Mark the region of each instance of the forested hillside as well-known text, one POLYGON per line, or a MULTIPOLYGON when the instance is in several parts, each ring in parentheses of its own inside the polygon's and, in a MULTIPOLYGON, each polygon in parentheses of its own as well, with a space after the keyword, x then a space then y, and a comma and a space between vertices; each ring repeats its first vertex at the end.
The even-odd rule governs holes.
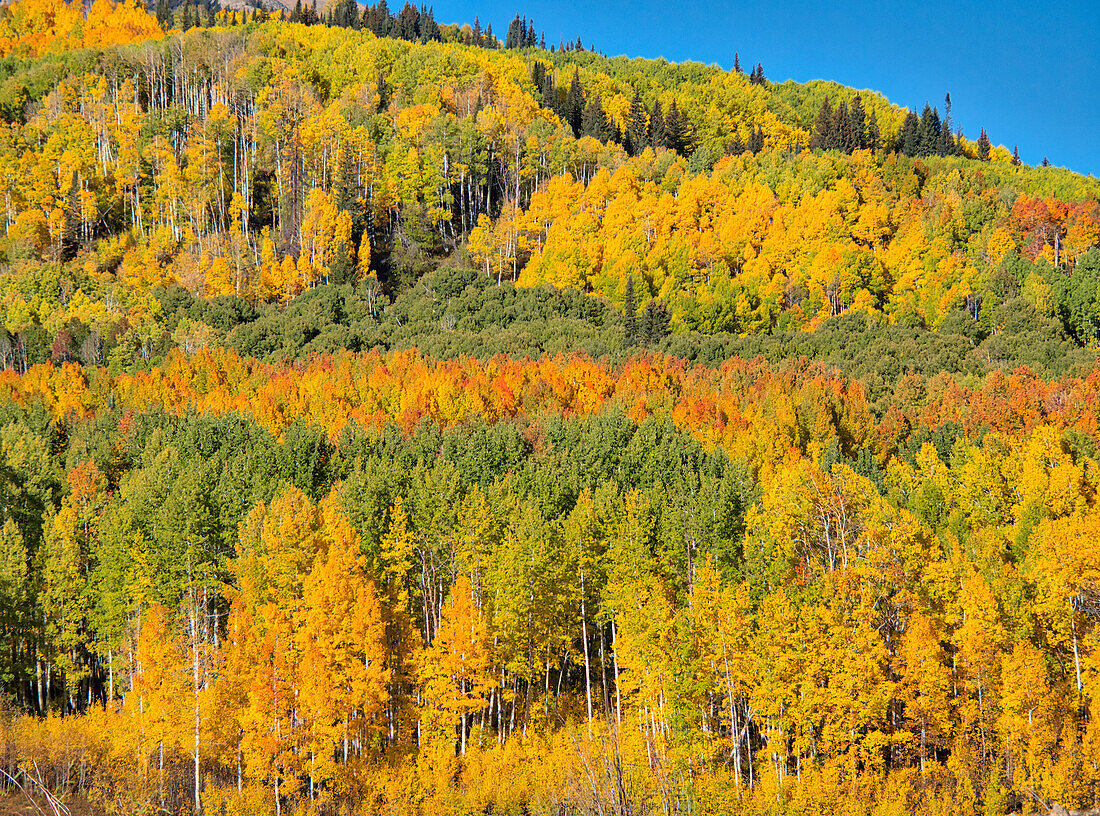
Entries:
POLYGON ((45 789, 99 813, 242 814, 1001 814, 1100 805, 1100 369, 1100 181, 1059 168, 1022 166, 1010 150, 958 131, 947 99, 916 112, 832 82, 772 83, 763 69, 608 58, 577 41, 550 43, 520 14, 503 32, 436 21, 441 9, 341 3, 263 9, 18 0, 0 9, 0 173, 4 212, 0 268, 0 791, 45 789))

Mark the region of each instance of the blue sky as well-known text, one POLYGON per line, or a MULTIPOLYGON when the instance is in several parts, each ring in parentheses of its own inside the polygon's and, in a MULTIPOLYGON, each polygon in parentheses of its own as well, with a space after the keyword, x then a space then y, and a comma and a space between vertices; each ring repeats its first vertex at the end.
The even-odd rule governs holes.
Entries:
POLYGON ((746 70, 760 61, 771 81, 825 79, 882 92, 894 103, 921 110, 926 100, 942 109, 945 92, 952 93, 952 118, 972 140, 984 126, 994 144, 1018 146, 1022 160, 1035 165, 1047 157, 1056 165, 1100 176, 1100 0, 1068 0, 1059 4, 962 0, 950 3, 902 1, 873 3, 850 0, 774 3, 635 0, 584 4, 537 0, 493 1, 444 0, 433 5, 439 22, 471 22, 476 14, 502 38, 516 12, 527 15, 551 43, 577 38, 607 54, 699 61, 730 68, 737 51, 746 70))

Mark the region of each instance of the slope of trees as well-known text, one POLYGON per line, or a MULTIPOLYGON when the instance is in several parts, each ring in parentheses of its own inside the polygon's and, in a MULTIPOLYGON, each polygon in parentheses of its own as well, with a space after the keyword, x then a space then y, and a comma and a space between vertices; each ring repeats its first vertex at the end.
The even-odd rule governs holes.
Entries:
MULTIPOLYGON (((0 109, 11 124, 0 140, 5 206, 5 364, 25 368, 57 347, 62 360, 93 334, 89 358, 104 363, 113 339, 125 338, 127 361, 148 362, 163 321, 150 297, 157 286, 179 285, 204 300, 233 295, 251 304, 285 303, 321 284, 377 280, 377 312, 427 272, 469 264, 497 283, 548 284, 599 294, 621 311, 628 277, 633 279, 635 309, 664 308, 671 333, 766 333, 814 328, 833 315, 863 310, 895 324, 935 326, 957 310, 967 310, 987 335, 995 332, 991 315, 1004 303, 1021 296, 1038 312, 1061 320, 1077 343, 1089 342, 1098 319, 1084 260, 1100 240, 1096 181, 1053 168, 1022 168, 1000 147, 978 162, 976 148, 930 108, 910 139, 907 114, 877 95, 823 83, 778 85, 712 67, 606 58, 577 48, 551 52, 529 46, 531 28, 520 19, 525 48, 480 48, 450 36, 381 37, 383 23, 346 27, 271 22, 196 30, 114 49, 68 52, 0 65, 0 109)), ((11 22, 33 10, 18 4, 11 22)))
POLYGON ((301 3, 287 15, 180 8, 19 0, 0 13, 0 164, 4 228, 0 248, 0 769, 111 813, 297 814, 1000 814, 1100 804, 1098 475, 1100 471, 1100 186, 1066 170, 1024 167, 983 132, 972 142, 930 104, 919 114, 834 83, 771 83, 763 71, 603 57, 578 41, 547 46, 524 15, 498 40, 489 27, 438 25, 431 7, 301 3))
POLYGON ((201 352, 135 378, 44 366, 3 379, 4 569, 4 683, 15 704, 46 717, 5 719, 9 763, 34 760, 53 786, 81 792, 113 808, 267 812, 355 803, 359 813, 463 807, 579 812, 620 801, 642 812, 693 806, 716 812, 800 811, 905 799, 910 811, 1006 811, 1038 798, 1084 805, 1096 795, 1092 742, 1094 521, 1098 376, 1047 383, 1025 372, 992 375, 976 390, 942 375, 902 379, 877 423, 860 385, 811 366, 728 363, 717 369, 686 367, 674 358, 642 357, 613 370, 584 359, 434 363, 413 353, 322 358, 303 368, 274 369, 234 355, 201 352), (477 780, 512 769, 498 784, 477 780))

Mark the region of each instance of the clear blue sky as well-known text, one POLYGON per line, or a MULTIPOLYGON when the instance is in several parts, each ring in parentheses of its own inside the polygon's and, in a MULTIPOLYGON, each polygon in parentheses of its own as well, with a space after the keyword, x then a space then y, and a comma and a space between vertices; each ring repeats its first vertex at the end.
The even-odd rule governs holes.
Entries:
POLYGON ((993 143, 1018 148, 1023 161, 1037 165, 1046 155, 1053 164, 1100 176, 1100 0, 1069 0, 1059 3, 989 2, 979 0, 866 2, 835 0, 770 3, 638 0, 580 4, 551 0, 441 0, 433 5, 439 22, 472 22, 475 14, 502 39, 515 13, 525 14, 551 43, 580 36, 584 44, 609 54, 697 61, 731 68, 735 50, 746 69, 760 61, 771 81, 825 79, 882 92, 894 103, 920 110, 927 99, 942 112, 945 92, 952 93, 952 118, 972 140, 985 126, 993 143))

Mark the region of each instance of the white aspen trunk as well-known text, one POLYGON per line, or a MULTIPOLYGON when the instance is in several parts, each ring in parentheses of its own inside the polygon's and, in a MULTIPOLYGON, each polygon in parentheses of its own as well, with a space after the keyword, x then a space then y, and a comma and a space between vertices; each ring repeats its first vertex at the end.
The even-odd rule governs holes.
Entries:
POLYGON ((592 724, 593 712, 588 637, 587 633, 584 578, 583 569, 580 574, 582 636, 584 647, 584 657, 586 688, 587 710, 588 723, 587 727, 589 739, 592 739, 592 724))

